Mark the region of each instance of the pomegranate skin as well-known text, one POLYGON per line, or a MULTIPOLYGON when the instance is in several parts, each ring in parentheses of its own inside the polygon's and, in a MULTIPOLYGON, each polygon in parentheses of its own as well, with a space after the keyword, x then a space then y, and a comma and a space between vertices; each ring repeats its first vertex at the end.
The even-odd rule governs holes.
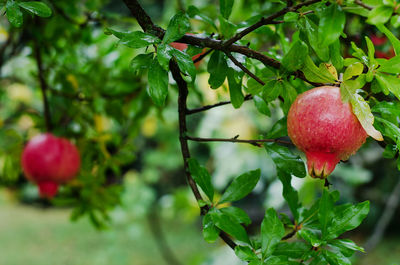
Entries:
POLYGON ((39 185, 40 196, 50 198, 54 197, 57 192, 59 184, 62 184, 74 178, 80 169, 80 157, 79 152, 76 147, 64 138, 59 138, 49 133, 45 133, 34 137, 28 143, 24 149, 22 156, 21 162, 23 170, 27 179, 39 185))
POLYGON ((332 173, 337 163, 341 160, 346 160, 360 148, 367 138, 367 134, 352 111, 351 104, 342 102, 339 88, 330 86, 321 86, 307 91, 298 96, 292 105, 288 113, 287 124, 288 134, 292 141, 306 156, 309 175, 315 178, 325 178, 332 173))

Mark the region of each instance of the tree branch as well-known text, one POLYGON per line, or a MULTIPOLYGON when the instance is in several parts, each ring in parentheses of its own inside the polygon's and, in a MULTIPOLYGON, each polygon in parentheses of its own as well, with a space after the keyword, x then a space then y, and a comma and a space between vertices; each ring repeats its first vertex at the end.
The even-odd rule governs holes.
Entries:
MULTIPOLYGON (((187 181, 197 201, 202 201, 203 199, 197 187, 197 186, 190 173, 188 165, 188 160, 190 157, 190 153, 187 140, 185 136, 187 132, 186 120, 187 102, 188 91, 187 84, 183 79, 180 73, 179 67, 176 62, 172 59, 169 65, 171 73, 178 86, 178 103, 179 125, 179 138, 181 147, 181 151, 184 163, 184 169, 186 176, 187 181)), ((237 246, 236 245, 225 232, 221 231, 220 236, 225 242, 228 245, 233 249, 237 246)), ((205 205, 200 208, 201 212, 201 215, 205 215, 209 210, 209 206, 205 205)))
POLYGON ((284 15, 289 12, 292 12, 297 10, 301 8, 302 7, 316 3, 322 0, 310 0, 299 4, 295 6, 289 6, 270 16, 265 18, 264 17, 260 19, 260 21, 245 29, 238 33, 234 36, 223 43, 222 48, 225 48, 231 45, 245 36, 251 32, 257 29, 262 26, 270 24, 275 24, 273 20, 284 15))
MULTIPOLYGON (((272 68, 280 69, 281 63, 278 61, 261 53, 244 46, 237 45, 233 44, 225 47, 223 47, 224 41, 212 39, 208 37, 200 37, 193 35, 184 35, 181 39, 174 41, 177 42, 184 43, 196 46, 203 47, 207 47, 216 50, 231 52, 236 52, 244 55, 250 58, 255 59, 263 63, 264 65, 274 67, 272 68)), ((123 0, 144 31, 151 33, 162 39, 165 33, 165 30, 157 26, 153 23, 151 19, 136 0, 123 0)), ((320 86, 324 84, 316 83, 307 80, 304 75, 301 71, 296 71, 291 74, 315 86, 320 86)), ((316 2, 321 0, 311 0, 298 5, 296 7, 303 6, 316 2)), ((279 11, 283 14, 289 11, 279 11)), ((292 7, 291 11, 294 7, 292 7)))
POLYGON ((291 142, 283 140, 275 139, 258 139, 260 140, 255 139, 247 140, 241 139, 237 139, 238 136, 237 136, 233 138, 204 138, 196 137, 186 136, 187 141, 188 140, 200 142, 224 142, 241 143, 245 143, 253 145, 258 147, 262 147, 263 146, 259 143, 269 142, 273 142, 288 145, 293 145, 291 142))
POLYGON ((360 0, 355 0, 354 3, 369 10, 371 10, 374 8, 364 3, 360 0))
MULTIPOLYGON (((193 109, 189 109, 186 111, 186 115, 189 115, 204 111, 217 107, 229 104, 231 104, 231 101, 223 101, 215 104, 209 105, 208 105, 201 107, 193 109)), ((254 97, 253 96, 249 94, 250 95, 246 95, 244 98, 245 101, 250 100, 254 97)))
POLYGON ((41 51, 39 45, 36 40, 34 44, 35 55, 38 73, 38 77, 39 79, 42 96, 44 112, 44 116, 46 127, 47 132, 51 132, 52 130, 51 116, 50 109, 46 93, 47 93, 48 86, 44 76, 44 71, 43 67, 41 51))

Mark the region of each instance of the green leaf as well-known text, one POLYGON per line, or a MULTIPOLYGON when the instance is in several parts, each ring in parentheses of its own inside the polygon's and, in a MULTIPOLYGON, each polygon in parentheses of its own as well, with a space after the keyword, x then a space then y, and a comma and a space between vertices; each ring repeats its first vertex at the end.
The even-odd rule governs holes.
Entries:
POLYGON ((310 57, 311 56, 307 56, 303 66, 301 70, 304 74, 307 79, 307 80, 318 83, 334 83, 336 80, 335 76, 330 72, 325 64, 320 64, 320 65, 319 69, 314 63, 310 57))
POLYGON ((192 5, 190 6, 189 6, 187 10, 187 15, 188 13, 189 17, 203 21, 209 24, 214 27, 214 29, 218 30, 213 20, 207 16, 202 13, 198 8, 192 5))
POLYGON ((216 89, 220 87, 224 82, 227 75, 228 69, 227 61, 226 56, 223 52, 219 51, 214 51, 210 58, 209 62, 208 63, 207 70, 210 74, 210 76, 208 82, 212 89, 216 89))
POLYGON ((364 67, 364 65, 363 64, 359 62, 355 62, 347 67, 343 75, 343 79, 344 81, 350 79, 355 76, 362 74, 364 67))
POLYGON ((235 109, 240 108, 244 101, 244 96, 242 92, 241 85, 241 79, 238 83, 235 79, 235 71, 233 68, 229 68, 227 75, 229 88, 230 98, 232 104, 235 109))
POLYGON ((272 81, 268 81, 262 88, 262 91, 261 96, 264 100, 267 103, 272 101, 276 99, 282 92, 284 88, 283 87, 283 82, 279 80, 270 80, 272 81))
POLYGON ((244 261, 249 261, 258 260, 258 258, 254 251, 250 248, 251 247, 237 245, 235 248, 235 255, 240 259, 244 261))
POLYGON ((322 253, 325 258, 329 263, 331 265, 350 265, 352 264, 350 260, 342 255, 340 252, 335 253, 327 250, 323 250, 322 253))
POLYGON ((383 74, 381 73, 376 73, 375 77, 380 85, 381 86, 387 89, 392 93, 399 99, 400 99, 400 78, 395 77, 397 76, 383 74))
POLYGON ((234 2, 234 0, 220 0, 220 12, 224 18, 228 19, 232 11, 233 6, 234 2))
POLYGON ((284 227, 282 223, 278 217, 276 211, 272 208, 267 210, 261 225, 261 245, 262 253, 264 258, 270 256, 275 250, 278 244, 281 240, 284 235, 285 231, 284 227))
POLYGON ((281 146, 275 143, 265 143, 264 146, 267 152, 271 157, 275 164, 278 169, 288 174, 293 175, 297 177, 302 178, 306 176, 306 172, 305 168, 304 163, 299 156, 293 154, 287 147, 281 146))
POLYGON ((337 239, 330 241, 330 244, 337 247, 341 249, 347 249, 353 251, 359 251, 365 253, 365 250, 361 247, 357 245, 352 241, 348 239, 337 239))
POLYGON ((270 256, 265 260, 263 264, 274 265, 286 265, 290 264, 287 257, 281 256, 280 257, 274 256, 270 256))
POLYGON ((299 17, 299 13, 295 12, 289 12, 285 14, 284 17, 284 21, 287 22, 295 22, 297 21, 299 17))
POLYGON ((287 54, 283 57, 282 62, 283 67, 285 67, 288 71, 293 72, 303 67, 304 62, 308 53, 308 47, 305 43, 300 40, 299 40, 295 42, 294 42, 287 54))
POLYGON ((324 244, 325 242, 318 238, 316 231, 308 229, 303 227, 302 229, 298 231, 298 233, 301 237, 302 238, 309 243, 314 247, 318 247, 324 244))
POLYGON ((226 202, 231 202, 239 200, 243 198, 251 192, 259 181, 261 172, 259 168, 256 170, 250 171, 243 174, 234 179, 223 194, 219 202, 220 204, 226 202))
POLYGON ((365 35, 366 44, 367 42, 368 52, 368 56, 370 63, 370 65, 374 64, 376 61, 374 54, 375 56, 375 49, 374 45, 370 39, 366 36, 365 35))
POLYGON ((356 205, 346 204, 335 207, 334 216, 332 219, 331 225, 328 227, 327 232, 326 239, 332 239, 336 238, 340 235, 345 232, 353 229, 359 226, 363 220, 367 215, 369 211, 369 201, 365 201, 356 205))
POLYGON ((235 35, 237 28, 237 26, 229 21, 227 19, 220 15, 218 18, 219 18, 220 24, 220 29, 221 35, 225 38, 229 38, 235 35))
POLYGON ((306 16, 302 16, 298 21, 297 25, 301 30, 307 37, 309 46, 311 46, 314 51, 317 55, 322 61, 328 61, 329 59, 329 47, 327 46, 323 46, 319 45, 318 38, 318 28, 316 24, 306 16))
POLYGON ((238 223, 247 225, 251 224, 251 220, 245 211, 240 208, 232 206, 224 208, 222 208, 219 210, 225 214, 229 215, 231 219, 233 219, 238 222, 238 223))
POLYGON ((283 117, 283 118, 276 122, 268 132, 266 136, 266 138, 271 139, 287 136, 287 121, 286 117, 283 117))
POLYGON ((369 65, 369 61, 367 56, 363 50, 357 47, 357 45, 353 42, 351 42, 351 46, 354 51, 352 54, 355 57, 361 60, 365 65, 369 65))
POLYGON ((141 70, 143 70, 148 69, 152 62, 154 53, 150 53, 148 54, 140 54, 131 60, 130 65, 131 70, 135 73, 141 70))
POLYGON ((391 159, 394 158, 399 150, 397 146, 398 145, 387 144, 385 148, 383 154, 382 152, 382 157, 385 158, 391 159))
POLYGON ((297 97, 297 92, 295 88, 287 81, 279 82, 278 80, 277 85, 281 83, 285 87, 280 91, 282 91, 281 95, 284 99, 284 101, 282 107, 283 110, 285 114, 287 114, 292 104, 295 100, 297 97))
POLYGON ((48 5, 42 2, 36 1, 33 1, 29 2, 19 2, 18 5, 24 9, 38 16, 43 17, 50 17, 52 13, 52 11, 48 5))
POLYGON ((400 55, 398 55, 390 59, 380 63, 380 67, 377 69, 379 72, 383 72, 387 73, 396 74, 400 73, 400 55))
POLYGON ((298 210, 300 206, 299 202, 298 193, 292 186, 291 183, 292 176, 278 169, 278 177, 282 183, 283 187, 283 189, 282 194, 288 204, 291 211, 294 217, 295 221, 299 221, 299 212, 298 210))
POLYGON ((393 15, 391 18, 390 22, 391 24, 394 28, 398 28, 400 25, 400 16, 398 15, 393 15))
POLYGON ((210 200, 211 202, 213 201, 214 193, 214 188, 211 181, 211 177, 207 169, 201 166, 200 165, 196 159, 192 158, 191 157, 188 161, 189 170, 192 176, 195 181, 200 187, 204 192, 210 200))
POLYGON ((281 256, 286 256, 290 258, 297 259, 301 259, 305 252, 306 253, 309 249, 310 251, 310 245, 302 241, 297 241, 299 242, 279 242, 276 247, 275 251, 272 253, 277 256, 283 255, 281 256))
POLYGON ((374 25, 383 24, 387 22, 390 18, 393 12, 393 7, 387 6, 382 5, 382 6, 377 7, 370 11, 366 22, 374 25))
POLYGON ((400 116, 400 103, 398 102, 393 102, 381 101, 377 103, 372 109, 373 112, 377 112, 386 115, 391 115, 400 116))
POLYGON ((174 48, 173 47, 169 45, 164 43, 160 43, 157 47, 157 59, 160 64, 164 70, 169 71, 169 63, 172 57, 171 52, 174 48))
POLYGON ((20 27, 23 23, 23 14, 20 9, 19 5, 13 0, 8 0, 6 6, 6 10, 7 18, 11 25, 12 25, 15 27, 20 27))
POLYGON ((250 265, 263 265, 264 263, 260 260, 254 260, 249 263, 247 264, 250 265))
POLYGON ((185 35, 186 33, 190 31, 190 23, 188 17, 185 13, 181 12, 179 12, 175 16, 174 15, 170 21, 163 39, 163 43, 167 43, 167 44, 179 39, 185 35))
POLYGON ((329 192, 325 187, 320 201, 319 206, 318 216, 321 227, 321 230, 323 238, 332 219, 333 215, 334 202, 329 192))
POLYGON ((146 47, 150 45, 159 43, 160 41, 161 40, 157 37, 147 33, 145 33, 141 31, 135 31, 133 32, 125 33, 118 43, 120 43, 127 46, 131 48, 141 48, 146 47))
POLYGON ((253 95, 253 100, 256 107, 259 112, 265 115, 270 116, 271 114, 270 110, 268 106, 268 105, 263 98, 257 95, 255 95, 254 97, 253 95))
POLYGON ((382 24, 379 24, 375 26, 383 33, 384 33, 391 43, 392 44, 395 51, 396 55, 399 55, 400 53, 400 40, 386 27, 382 24))
POLYGON ((211 217, 213 222, 217 227, 230 235, 234 237, 238 240, 242 242, 250 244, 250 242, 247 234, 245 230, 239 223, 232 219, 227 215, 216 209, 213 210, 208 213, 212 216, 211 217))
POLYGON ((191 56, 184 52, 176 49, 172 49, 170 52, 171 56, 175 58, 178 65, 181 71, 184 75, 186 75, 190 76, 191 80, 193 83, 196 77, 196 69, 191 56))
POLYGON ((383 124, 385 129, 382 133, 387 136, 389 137, 396 142, 397 145, 400 146, 400 128, 396 125, 391 122, 386 120, 382 118, 376 117, 376 120, 383 124))
POLYGON ((340 71, 341 71, 344 65, 344 60, 341 54, 341 46, 340 39, 337 39, 333 44, 329 46, 330 56, 332 63, 337 70, 340 71))
POLYGON ((318 30, 318 35, 319 45, 323 46, 327 46, 331 44, 337 40, 340 36, 343 31, 345 23, 346 18, 344 13, 339 5, 335 4, 332 4, 328 7, 323 9, 321 13, 319 25, 318 30))
POLYGON ((206 242, 211 243, 215 242, 219 235, 219 230, 214 224, 211 216, 210 213, 208 213, 204 216, 203 221, 203 236, 206 242))
POLYGON ((163 69, 156 58, 155 58, 150 66, 148 73, 148 83, 149 87, 148 91, 149 95, 154 103, 155 104, 160 107, 160 106, 164 106, 166 98, 168 94, 168 72, 163 69))

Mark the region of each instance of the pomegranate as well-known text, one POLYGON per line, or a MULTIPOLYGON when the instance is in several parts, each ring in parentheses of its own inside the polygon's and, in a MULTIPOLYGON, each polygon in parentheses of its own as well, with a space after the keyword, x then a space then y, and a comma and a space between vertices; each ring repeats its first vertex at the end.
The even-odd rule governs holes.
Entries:
POLYGON ((366 139, 367 135, 353 112, 350 104, 342 102, 339 88, 330 86, 322 86, 307 91, 298 96, 289 110, 287 122, 288 135, 297 147, 304 152, 307 158, 307 164, 309 175, 315 178, 325 178, 332 173, 337 163, 341 160, 346 160, 359 149, 366 139))
POLYGON ((28 143, 24 149, 21 161, 23 170, 27 179, 37 184, 39 188, 40 195, 47 198, 51 198, 55 196, 58 190, 59 185, 67 182, 75 177, 79 170, 80 166, 80 156, 76 147, 65 138, 59 138, 49 133, 45 133, 34 137, 28 143))

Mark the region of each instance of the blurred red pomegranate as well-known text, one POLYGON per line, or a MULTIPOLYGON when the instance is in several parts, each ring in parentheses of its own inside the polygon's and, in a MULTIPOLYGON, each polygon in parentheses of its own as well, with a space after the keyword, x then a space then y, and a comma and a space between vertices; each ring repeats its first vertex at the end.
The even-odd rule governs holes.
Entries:
POLYGON ((45 133, 34 137, 27 144, 23 152, 21 161, 23 170, 27 179, 37 184, 39 188, 40 195, 43 197, 51 198, 55 196, 58 190, 58 186, 69 181, 75 177, 80 168, 80 156, 76 147, 65 138, 59 138, 49 133, 45 133))

